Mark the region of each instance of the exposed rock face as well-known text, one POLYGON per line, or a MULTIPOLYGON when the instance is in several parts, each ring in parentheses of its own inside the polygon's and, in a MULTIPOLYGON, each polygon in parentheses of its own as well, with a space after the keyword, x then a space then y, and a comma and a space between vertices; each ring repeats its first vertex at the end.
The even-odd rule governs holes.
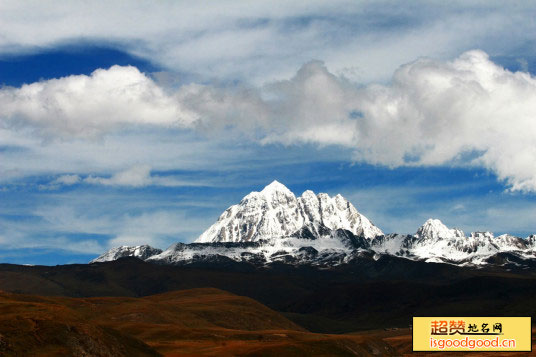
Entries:
POLYGON ((494 234, 486 231, 487 232, 472 232, 470 237, 474 239, 492 239, 494 238, 494 234))

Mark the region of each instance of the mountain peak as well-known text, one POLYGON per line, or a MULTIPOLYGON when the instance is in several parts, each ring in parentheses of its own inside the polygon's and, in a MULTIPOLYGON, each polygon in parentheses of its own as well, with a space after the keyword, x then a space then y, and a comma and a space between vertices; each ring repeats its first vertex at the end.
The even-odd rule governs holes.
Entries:
POLYGON ((482 239, 492 239, 494 238, 494 234, 492 232, 486 231, 477 231, 471 233, 471 238, 482 239))
POLYGON ((96 258, 89 263, 93 263, 111 261, 124 257, 136 257, 140 259, 144 260, 152 256, 162 253, 162 249, 155 248, 148 245, 141 245, 137 246, 122 246, 113 248, 96 258))
POLYGON ((316 195, 311 191, 306 191, 298 198, 284 185, 275 180, 259 192, 253 192, 245 196, 239 203, 228 208, 213 225, 198 238, 195 242, 243 242, 263 240, 269 240, 288 237, 307 225, 324 226, 332 230, 341 229, 346 229, 357 235, 370 239, 383 234, 381 230, 372 224, 367 218, 362 215, 345 199, 340 194, 332 198, 327 194, 323 193, 316 195))
POLYGON ((291 193, 291 191, 284 185, 276 180, 275 180, 271 182, 271 183, 264 187, 264 189, 260 192, 264 193, 281 192, 287 193, 291 193))
POLYGON ((440 219, 434 218, 430 218, 423 224, 426 225, 441 225, 446 227, 440 219))
POLYGON ((420 238, 430 238, 434 239, 441 238, 450 238, 463 237, 464 235, 462 231, 458 229, 450 229, 445 225, 438 219, 434 219, 430 218, 417 230, 416 235, 420 238))

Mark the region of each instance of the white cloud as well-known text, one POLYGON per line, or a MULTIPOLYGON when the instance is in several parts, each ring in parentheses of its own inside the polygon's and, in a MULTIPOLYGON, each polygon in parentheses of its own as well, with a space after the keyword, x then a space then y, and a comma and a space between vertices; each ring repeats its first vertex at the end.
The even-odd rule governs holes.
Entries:
POLYGON ((178 241, 193 241, 212 223, 205 218, 197 217, 189 215, 184 211, 161 211, 148 212, 138 215, 124 215, 119 219, 117 227, 111 230, 116 235, 105 243, 110 248, 125 245, 139 245, 146 244, 163 249, 178 241))
POLYGON ((251 149, 225 141, 228 137, 220 135, 207 138, 191 131, 170 129, 166 127, 143 128, 137 127, 110 133, 97 140, 89 140, 79 137, 61 140, 45 140, 34 133, 28 133, 29 129, 19 128, 2 128, 0 123, 0 142, 3 147, 14 148, 0 151, 0 159, 1 165, 0 184, 19 182, 30 176, 59 176, 65 173, 78 174, 82 179, 92 175, 98 178, 110 178, 114 174, 139 165, 150 165, 152 169, 168 173, 157 177, 162 185, 164 180, 171 186, 211 185, 218 182, 213 177, 189 179, 187 171, 229 169, 245 165, 242 161, 251 156, 251 149), (182 174, 175 177, 173 170, 181 170, 182 174))
POLYGON ((230 117, 225 109, 226 104, 235 109, 240 107, 230 104, 237 99, 228 94, 207 96, 205 91, 197 91, 203 100, 189 100, 184 102, 202 118, 232 123, 236 128, 250 128, 258 117, 256 131, 261 130, 260 143, 280 142, 286 144, 313 143, 324 145, 335 144, 355 149, 355 160, 388 166, 473 165, 489 169, 516 191, 536 191, 536 83, 536 79, 526 72, 511 72, 492 62, 484 52, 476 50, 467 52, 449 62, 427 59, 421 59, 402 66, 396 71, 389 86, 376 84, 360 87, 332 74, 321 63, 313 62, 304 65, 292 79, 273 83, 246 97, 240 95, 240 100, 247 100, 249 104, 242 103, 244 111, 230 117))
POLYGON ((134 215, 124 215, 119 221, 119 226, 115 230, 115 237, 108 240, 105 244, 110 248, 125 245, 139 245, 146 244, 163 249, 178 241, 180 236, 185 237, 188 241, 196 238, 210 224, 207 220, 196 217, 188 216, 183 212, 179 211, 157 211, 134 215))
POLYGON ((350 185, 333 192, 340 192, 355 205, 358 210, 370 219, 386 233, 404 233, 413 234, 428 218, 437 218, 450 227, 456 227, 462 229, 466 234, 476 231, 490 231, 498 235, 507 233, 525 237, 534 233, 534 219, 536 212, 536 203, 526 199, 524 195, 499 192, 489 193, 475 197, 473 186, 475 182, 467 184, 454 182, 437 184, 431 182, 426 185, 416 185, 408 184, 400 186, 379 186, 360 189, 356 189, 350 185), (440 195, 441 199, 433 198, 440 195))
POLYGON ((81 180, 80 176, 78 175, 72 175, 66 174, 68 175, 62 175, 55 179, 52 183, 55 184, 69 185, 73 185, 80 182, 81 180))
POLYGON ((29 239, 23 243, 19 242, 15 243, 12 242, 4 248, 27 249, 48 249, 64 251, 81 254, 100 254, 106 246, 94 239, 75 239, 63 237, 58 237, 35 239, 37 240, 29 239))
POLYGON ((21 223, 20 224, 2 220, 3 227, 0 230, 0 247, 5 251, 15 249, 38 249, 63 251, 72 253, 93 254, 100 254, 108 247, 94 239, 69 238, 61 235, 49 236, 40 236, 41 232, 32 231, 32 225, 21 223))
POLYGON ((4 126, 20 126, 23 122, 46 135, 69 137, 86 137, 93 138, 126 125, 153 125, 173 127, 189 127, 195 119, 191 115, 183 110, 176 99, 168 95, 149 78, 134 67, 114 66, 108 69, 98 69, 89 76, 83 75, 76 75, 28 84, 18 88, 7 87, 0 89, 0 119, 4 122, 4 126))
POLYGON ((390 1, 278 1, 245 3, 229 0, 208 3, 187 1, 126 3, 118 2, 49 1, 45 2, 5 0, 0 5, 0 53, 32 51, 80 41, 117 45, 122 49, 161 65, 168 70, 192 74, 205 80, 215 78, 240 79, 256 83, 290 76, 299 65, 311 59, 323 59, 336 74, 353 68, 359 80, 367 82, 387 79, 398 65, 422 56, 446 58, 476 46, 496 55, 510 55, 521 50, 533 55, 532 36, 536 29, 532 17, 527 15, 534 12, 534 3, 521 1, 507 2, 458 1, 446 3, 423 1, 405 1, 404 6, 390 1))
MULTIPOLYGON (((174 207, 170 210, 170 202, 164 203, 165 209, 155 209, 151 207, 138 214, 124 214, 124 204, 114 206, 111 202, 105 216, 101 212, 95 217, 84 202, 76 203, 70 202, 60 206, 48 206, 40 207, 34 211, 36 217, 40 217, 46 224, 46 230, 52 232, 60 237, 68 233, 106 235, 110 235, 114 237, 102 243, 103 237, 99 238, 99 245, 107 247, 122 245, 150 244, 156 247, 165 248, 170 244, 179 240, 192 240, 196 238, 212 223, 206 217, 192 216, 187 209, 174 207)), ((35 231, 43 228, 38 223, 31 227, 23 228, 17 223, 12 223, 10 231, 16 231, 20 236, 26 238, 12 241, 13 247, 24 241, 31 242, 36 245, 41 244, 44 240, 35 238, 35 231)))
POLYGON ((58 189, 62 186, 70 186, 81 182, 81 177, 78 175, 72 175, 68 174, 66 175, 61 175, 49 183, 47 184, 42 184, 37 187, 41 190, 54 190, 58 189))
POLYGON ((536 79, 525 72, 511 72, 491 62, 486 54, 480 51, 469 51, 449 63, 424 59, 403 66, 395 72, 392 84, 388 86, 370 86, 357 92, 353 102, 355 109, 364 114, 356 121, 357 138, 356 142, 356 159, 392 166, 411 165, 441 165, 459 162, 488 168, 509 184, 513 190, 536 191, 536 143, 533 139, 536 134, 536 79))
POLYGON ((83 180, 84 183, 93 184, 99 184, 109 186, 125 186, 130 187, 159 186, 170 187, 193 186, 209 186, 214 184, 204 180, 187 180, 176 178, 172 176, 167 176, 151 175, 151 167, 148 165, 135 165, 125 170, 120 171, 108 178, 90 175, 83 180))
MULTIPOLYGON (((526 72, 511 72, 492 62, 484 52, 476 50, 467 52, 451 61, 420 59, 400 67, 388 85, 376 84, 360 86, 330 72, 320 61, 307 62, 290 80, 278 81, 259 87, 220 88, 208 85, 193 84, 180 87, 174 93, 167 92, 135 68, 114 66, 108 70, 98 70, 91 76, 74 76, 31 84, 18 89, 0 89, 0 112, 8 139, 14 131, 24 134, 24 127, 28 125, 46 136, 85 138, 143 125, 159 129, 194 128, 214 139, 212 156, 225 141, 237 143, 242 139, 262 143, 337 145, 355 150, 354 160, 389 166, 472 165, 489 169, 516 191, 536 191, 536 109, 536 79, 526 72)), ((157 169, 172 169, 178 155, 197 164, 193 146, 173 142, 173 135, 141 135, 125 149, 129 131, 115 144, 106 149, 107 142, 98 145, 106 148, 102 156, 82 142, 54 146, 90 174, 95 162, 107 159, 107 169, 116 173, 109 177, 97 176, 85 178, 86 183, 140 187, 150 185, 174 186, 184 184, 169 177, 151 175, 152 162, 157 160, 157 169), (151 140, 158 143, 160 150, 149 148, 151 140), (161 145, 160 139, 168 140, 161 145)), ((6 166, 6 175, 17 177, 21 156, 28 162, 34 157, 24 152, 9 152, 3 154, 20 158, 13 167, 6 166)), ((206 150, 209 141, 204 141, 199 150, 206 150)), ((26 145, 25 139, 15 139, 15 143, 26 145)))
POLYGON ((150 185, 152 181, 150 174, 151 168, 147 165, 138 165, 130 168, 124 171, 119 172, 115 174, 109 178, 104 178, 91 176, 85 179, 84 178, 84 182, 94 184, 126 186, 138 187, 150 185))
MULTIPOLYGON (((170 239, 163 237, 157 237, 152 233, 148 235, 120 235, 113 238, 107 241, 106 244, 107 250, 116 247, 125 246, 149 245, 153 247, 158 247, 161 249, 163 249, 170 245, 170 239)), ((99 252, 103 253, 104 251, 99 252)))
MULTIPOLYGON (((208 219, 191 213, 189 209, 200 202, 167 201, 156 207, 142 198, 113 195, 106 197, 106 195, 81 195, 77 192, 67 196, 54 194, 52 200, 46 204, 39 202, 32 204, 31 211, 16 211, 26 219, 14 219, 4 209, 0 218, 0 248, 6 250, 23 249, 62 250, 67 252, 85 254, 100 254, 111 247, 119 245, 150 244, 156 247, 164 248, 177 241, 193 241, 204 229, 210 225, 213 218, 208 219), (126 207, 135 213, 125 213, 126 207), (106 212, 101 211, 101 207, 106 207, 106 212)), ((204 211, 212 211, 214 207, 203 207, 204 211)))
POLYGON ((355 93, 355 86, 344 79, 336 76, 329 72, 321 62, 313 61, 303 66, 291 80, 277 82, 263 88, 269 99, 267 103, 270 109, 271 128, 262 140, 263 143, 278 142, 289 144, 296 142, 309 142, 327 145, 334 144, 352 146, 355 141, 356 129, 353 121, 348 118, 353 109, 351 102, 352 98, 355 93))

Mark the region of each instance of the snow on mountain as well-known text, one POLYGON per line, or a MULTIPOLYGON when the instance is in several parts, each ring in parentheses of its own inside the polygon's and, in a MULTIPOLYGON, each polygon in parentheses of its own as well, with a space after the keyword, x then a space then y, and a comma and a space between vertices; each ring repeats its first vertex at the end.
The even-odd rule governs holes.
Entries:
POLYGON ((468 238, 460 229, 450 229, 437 219, 429 219, 418 229, 415 235, 390 235, 373 243, 372 249, 379 252, 407 257, 411 259, 424 260, 430 262, 444 262, 476 265, 485 264, 487 259, 496 254, 503 252, 511 252, 523 257, 534 257, 534 246, 529 240, 504 234, 495 238, 492 232, 472 232, 468 238))
POLYGON ((350 202, 340 195, 332 197, 324 193, 316 194, 308 190, 297 198, 284 184, 274 181, 259 192, 252 192, 244 197, 239 203, 228 208, 195 242, 190 244, 176 243, 164 251, 149 246, 123 247, 114 248, 92 261, 99 262, 114 260, 128 255, 152 262, 164 264, 187 264, 199 261, 225 260, 246 261, 261 265, 279 261, 294 264, 305 264, 331 266, 345 263, 362 256, 393 255, 409 259, 465 265, 501 264, 536 259, 536 234, 524 239, 505 234, 496 237, 490 232, 473 232, 467 237, 462 230, 449 228, 437 219, 428 219, 413 235, 393 234, 385 235, 364 216, 360 214, 350 202))
POLYGON ((154 248, 148 245, 141 245, 139 246, 122 246, 110 249, 110 250, 98 257, 89 262, 92 263, 103 262, 116 260, 123 257, 136 257, 144 260, 154 255, 162 253, 162 249, 154 248))
POLYGON ((459 230, 446 228, 439 220, 428 220, 414 235, 390 234, 369 239, 356 235, 349 230, 341 229, 332 230, 322 225, 308 224, 289 236, 276 239, 260 240, 245 242, 181 243, 174 244, 164 251, 146 246, 114 248, 91 262, 100 262, 113 260, 127 256, 135 256, 147 261, 162 264, 188 264, 198 262, 207 262, 223 260, 244 261, 259 265, 263 265, 275 262, 283 262, 296 265, 305 264, 321 266, 332 266, 346 263, 363 256, 387 254, 409 259, 465 265, 474 265, 497 264, 496 261, 509 262, 513 257, 515 261, 523 261, 527 259, 536 259, 536 235, 532 235, 524 239, 506 234, 496 237, 488 232, 475 232, 466 238, 459 230), (501 254, 510 254, 510 256, 494 259, 501 254))
POLYGON ((417 237, 425 239, 451 238, 464 237, 463 231, 456 229, 450 229, 446 226, 438 219, 429 219, 417 230, 416 235, 417 237))
POLYGON ((494 238, 494 234, 492 232, 486 231, 484 232, 472 232, 471 234, 471 238, 476 239, 492 239, 494 238))
POLYGON ((258 264, 266 264, 280 261, 295 264, 328 265, 336 265, 346 262, 357 254, 365 250, 368 245, 366 239, 356 236, 347 230, 331 230, 323 228, 324 235, 312 239, 299 236, 283 237, 279 239, 261 240, 250 242, 231 242, 197 243, 186 244, 182 243, 176 243, 161 253, 148 258, 146 261, 167 264, 186 264, 198 261, 211 261, 217 259, 231 259, 235 261, 245 261, 258 264))
POLYGON ((274 181, 259 192, 252 192, 243 198, 239 204, 231 206, 219 217, 218 221, 206 230, 195 242, 199 243, 220 242, 245 242, 277 239, 289 236, 306 226, 312 227, 314 231, 320 226, 324 226, 332 230, 345 229, 356 235, 371 239, 377 236, 383 235, 382 231, 371 223, 366 217, 360 214, 350 202, 340 195, 332 197, 324 193, 316 195, 311 191, 305 191, 298 199, 286 186, 276 181, 274 181))

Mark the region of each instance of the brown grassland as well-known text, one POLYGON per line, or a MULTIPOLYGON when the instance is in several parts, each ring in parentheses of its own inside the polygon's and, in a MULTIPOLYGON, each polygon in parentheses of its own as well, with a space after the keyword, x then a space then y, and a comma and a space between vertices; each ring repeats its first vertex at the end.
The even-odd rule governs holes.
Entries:
MULTIPOLYGON (((250 298, 239 296, 215 288, 201 288, 177 291, 137 298, 129 297, 106 297, 84 298, 49 297, 0 292, 0 355, 5 356, 198 356, 359 356, 398 356, 415 355, 411 351, 411 331, 407 329, 380 330, 342 334, 325 334, 309 332, 275 311, 250 298)), ((501 354, 502 355, 522 356, 530 353, 501 354)), ((473 357, 488 355, 473 353, 473 357)), ((494 352, 489 356, 499 356, 494 352)))

